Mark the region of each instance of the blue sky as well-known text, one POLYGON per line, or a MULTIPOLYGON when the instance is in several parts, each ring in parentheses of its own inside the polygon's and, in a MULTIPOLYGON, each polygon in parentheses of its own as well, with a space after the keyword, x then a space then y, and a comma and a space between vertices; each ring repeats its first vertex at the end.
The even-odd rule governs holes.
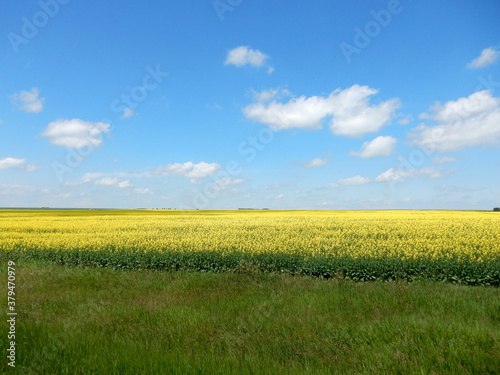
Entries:
POLYGON ((0 93, 0 207, 71 207, 225 209, 243 207, 281 209, 489 209, 500 204, 500 3, 495 0, 477 2, 461 0, 428 1, 424 0, 334 2, 321 0, 305 2, 241 0, 119 2, 115 1, 40 0, 2 3, 0 93))

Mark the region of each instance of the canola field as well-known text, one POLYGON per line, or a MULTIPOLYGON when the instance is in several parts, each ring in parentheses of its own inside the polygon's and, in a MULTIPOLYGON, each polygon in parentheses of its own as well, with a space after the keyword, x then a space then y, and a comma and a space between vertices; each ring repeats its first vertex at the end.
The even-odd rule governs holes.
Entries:
POLYGON ((429 279, 474 285, 500 286, 500 213, 464 211, 179 211, 175 210, 159 211, 144 210, 56 211, 0 210, 0 253, 4 259, 40 259, 70 265, 109 267, 116 269, 191 270, 205 272, 282 272, 325 278, 344 278, 360 281, 406 279, 429 279))

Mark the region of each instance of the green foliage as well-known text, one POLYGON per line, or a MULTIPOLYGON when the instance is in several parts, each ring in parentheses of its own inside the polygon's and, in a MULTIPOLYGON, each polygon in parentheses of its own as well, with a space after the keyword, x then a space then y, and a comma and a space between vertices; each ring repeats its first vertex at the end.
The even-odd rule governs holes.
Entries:
MULTIPOLYGON (((117 270, 153 270, 157 271, 178 270, 219 273, 224 272, 249 273, 286 273, 294 275, 301 275, 327 279, 341 276, 347 279, 357 281, 386 281, 427 279, 469 285, 500 286, 500 260, 491 260, 487 262, 479 262, 467 260, 445 259, 432 260, 420 259, 402 260, 398 258, 377 258, 325 257, 305 257, 300 255, 282 254, 267 254, 251 255, 236 252, 226 255, 216 252, 187 252, 121 251, 117 249, 106 248, 99 251, 76 251, 58 250, 41 252, 34 249, 30 249, 8 255, 10 259, 44 260, 69 266, 100 267, 107 267, 117 270)), ((6 254, 2 255, 6 260, 6 254)))

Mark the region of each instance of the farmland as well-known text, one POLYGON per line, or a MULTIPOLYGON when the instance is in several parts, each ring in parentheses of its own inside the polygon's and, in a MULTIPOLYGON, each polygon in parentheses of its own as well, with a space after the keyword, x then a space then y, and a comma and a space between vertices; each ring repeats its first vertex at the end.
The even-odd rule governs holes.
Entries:
POLYGON ((208 272, 275 272, 306 275, 323 278, 340 277, 359 281, 404 279, 411 280, 422 278, 474 285, 500 285, 500 215, 492 212, 446 211, 159 211, 111 210, 107 211, 0 211, 0 251, 12 258, 47 260, 63 264, 104 267, 119 269, 186 270, 208 272))
MULTIPOLYGON (((16 335, 16 369, 11 368, 5 359, 0 363, 0 372, 33 374, 144 373, 203 374, 258 374, 277 373, 304 374, 365 374, 378 373, 411 374, 495 374, 500 366, 499 215, 492 212, 423 211, 149 211, 145 210, 55 211, 4 210, 0 212, 0 267, 6 271, 15 262, 16 335)), ((0 343, 5 350, 13 343, 0 334, 0 343)))

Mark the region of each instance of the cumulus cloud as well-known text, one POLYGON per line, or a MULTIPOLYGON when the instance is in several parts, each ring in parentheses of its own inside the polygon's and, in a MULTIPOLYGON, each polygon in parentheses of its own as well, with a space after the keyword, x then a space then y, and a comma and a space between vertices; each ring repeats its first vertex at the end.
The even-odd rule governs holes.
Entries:
POLYGON ((60 119, 50 123, 41 135, 41 136, 50 138, 50 143, 74 149, 84 148, 89 146, 93 147, 97 147, 102 144, 101 133, 109 133, 110 125, 106 123, 98 122, 94 123, 85 121, 78 119, 66 120, 68 119, 60 119))
POLYGON ((389 182, 398 181, 409 178, 414 178, 424 176, 431 178, 441 178, 446 176, 452 172, 451 170, 445 171, 445 170, 428 167, 425 167, 417 169, 405 169, 391 168, 382 173, 376 177, 375 181, 380 182, 389 182))
POLYGON ((291 96, 291 94, 289 90, 285 89, 279 89, 273 88, 271 89, 263 90, 259 92, 255 91, 253 91, 254 97, 257 102, 268 102, 272 100, 273 99, 281 99, 285 97, 291 96))
POLYGON ((68 186, 77 186, 87 184, 91 184, 105 186, 115 186, 121 188, 134 187, 129 180, 133 178, 151 178, 161 176, 181 176, 191 178, 193 183, 200 183, 200 178, 206 177, 217 171, 221 166, 216 163, 209 163, 201 162, 196 164, 192 162, 180 163, 168 164, 164 166, 160 166, 151 170, 132 172, 117 172, 105 173, 97 172, 85 173, 83 177, 78 181, 64 183, 68 186))
POLYGON ((457 100, 448 102, 443 105, 438 103, 429 109, 434 113, 424 113, 419 116, 424 119, 430 119, 439 123, 435 126, 426 126, 422 124, 415 128, 409 136, 412 144, 420 145, 430 150, 445 151, 453 151, 475 146, 484 145, 495 146, 500 142, 500 98, 492 97, 490 90, 483 90, 457 100))
POLYGON ((201 162, 196 164, 190 161, 189 162, 168 164, 157 168, 156 167, 155 174, 166 175, 181 176, 191 178, 203 178, 208 176, 214 173, 221 167, 220 164, 215 163, 211 163, 201 162))
POLYGON ((120 182, 116 185, 120 188, 126 188, 134 186, 130 183, 129 179, 124 181, 120 182))
MULTIPOLYGON (((96 182, 93 180, 96 180, 104 176, 104 174, 99 172, 94 172, 92 173, 85 173, 85 174, 79 181, 73 182, 66 182, 65 185, 68 186, 77 186, 96 182)), ((117 183, 118 179, 116 179, 117 183)))
POLYGON ((39 92, 38 88, 33 87, 30 91, 22 91, 11 96, 13 103, 17 105, 20 110, 31 113, 40 113, 43 109, 43 104, 45 99, 39 97, 39 92))
POLYGON ((500 51, 497 50, 492 47, 490 47, 485 49, 481 52, 480 56, 475 59, 466 66, 469 68, 475 69, 479 68, 482 68, 492 64, 496 61, 500 53, 500 51))
POLYGON ((225 61, 225 65, 234 65, 240 67, 248 64, 255 67, 259 67, 263 65, 268 56, 257 50, 253 50, 246 46, 239 46, 229 51, 225 61))
POLYGON ((21 168, 25 165, 26 159, 17 159, 19 158, 5 157, 7 158, 0 159, 0 170, 5 169, 21 168))
POLYGON ((119 180, 117 179, 119 178, 105 177, 95 181, 94 182, 95 185, 110 186, 117 184, 119 180))
POLYGON ((339 179, 336 183, 336 184, 341 185, 360 185, 365 184, 371 182, 371 179, 367 177, 359 176, 361 175, 357 175, 353 177, 339 179))
POLYGON ((385 157, 389 156, 393 153, 395 145, 397 141, 396 139, 390 136, 380 136, 368 142, 364 142, 361 148, 361 152, 351 152, 351 155, 358 156, 365 159, 370 158, 381 157, 385 157))
POLYGON ((350 88, 339 92, 336 97, 336 107, 333 113, 333 118, 330 124, 330 128, 334 134, 355 137, 359 137, 367 133, 377 132, 385 125, 389 124, 394 116, 395 112, 400 106, 399 99, 393 99, 374 105, 369 105, 369 100, 370 96, 377 94, 378 90, 363 86, 354 85, 350 88))
POLYGON ((254 95, 255 99, 259 102, 265 102, 269 101, 274 98, 278 94, 278 90, 276 89, 267 89, 269 90, 264 90, 260 92, 255 92, 254 90, 254 95))
POLYGON ((134 186, 129 182, 131 181, 127 180, 119 182, 119 179, 115 177, 104 177, 102 178, 94 181, 93 184, 97 185, 106 186, 112 186, 120 188, 126 188, 134 186))
POLYGON ((309 98, 303 96, 299 98, 294 98, 286 103, 279 103, 274 100, 267 105, 261 102, 252 104, 244 108, 243 112, 246 117, 250 119, 267 125, 270 129, 275 131, 284 129, 299 128, 307 130, 314 130, 321 129, 321 122, 329 113, 329 98, 326 98, 314 96, 309 98))
POLYGON ((316 158, 314 159, 309 161, 304 164, 304 167, 307 168, 311 168, 320 167, 325 165, 330 161, 327 159, 320 158, 316 158))
POLYGON ((34 164, 30 164, 26 165, 26 159, 15 158, 9 157, 5 157, 7 158, 0 159, 0 170, 9 169, 17 169, 22 170, 28 172, 33 172, 39 169, 40 167, 34 164))
POLYGON ((284 104, 274 99, 269 103, 258 102, 243 108, 243 113, 247 118, 264 124, 274 131, 286 129, 297 128, 308 130, 322 129, 322 122, 328 115, 332 117, 329 125, 332 132, 337 135, 342 135, 350 137, 359 137, 367 133, 375 132, 390 123, 400 105, 399 99, 392 99, 375 104, 369 102, 370 97, 378 93, 378 90, 363 86, 355 85, 344 90, 337 89, 327 97, 317 96, 293 98, 284 104))

